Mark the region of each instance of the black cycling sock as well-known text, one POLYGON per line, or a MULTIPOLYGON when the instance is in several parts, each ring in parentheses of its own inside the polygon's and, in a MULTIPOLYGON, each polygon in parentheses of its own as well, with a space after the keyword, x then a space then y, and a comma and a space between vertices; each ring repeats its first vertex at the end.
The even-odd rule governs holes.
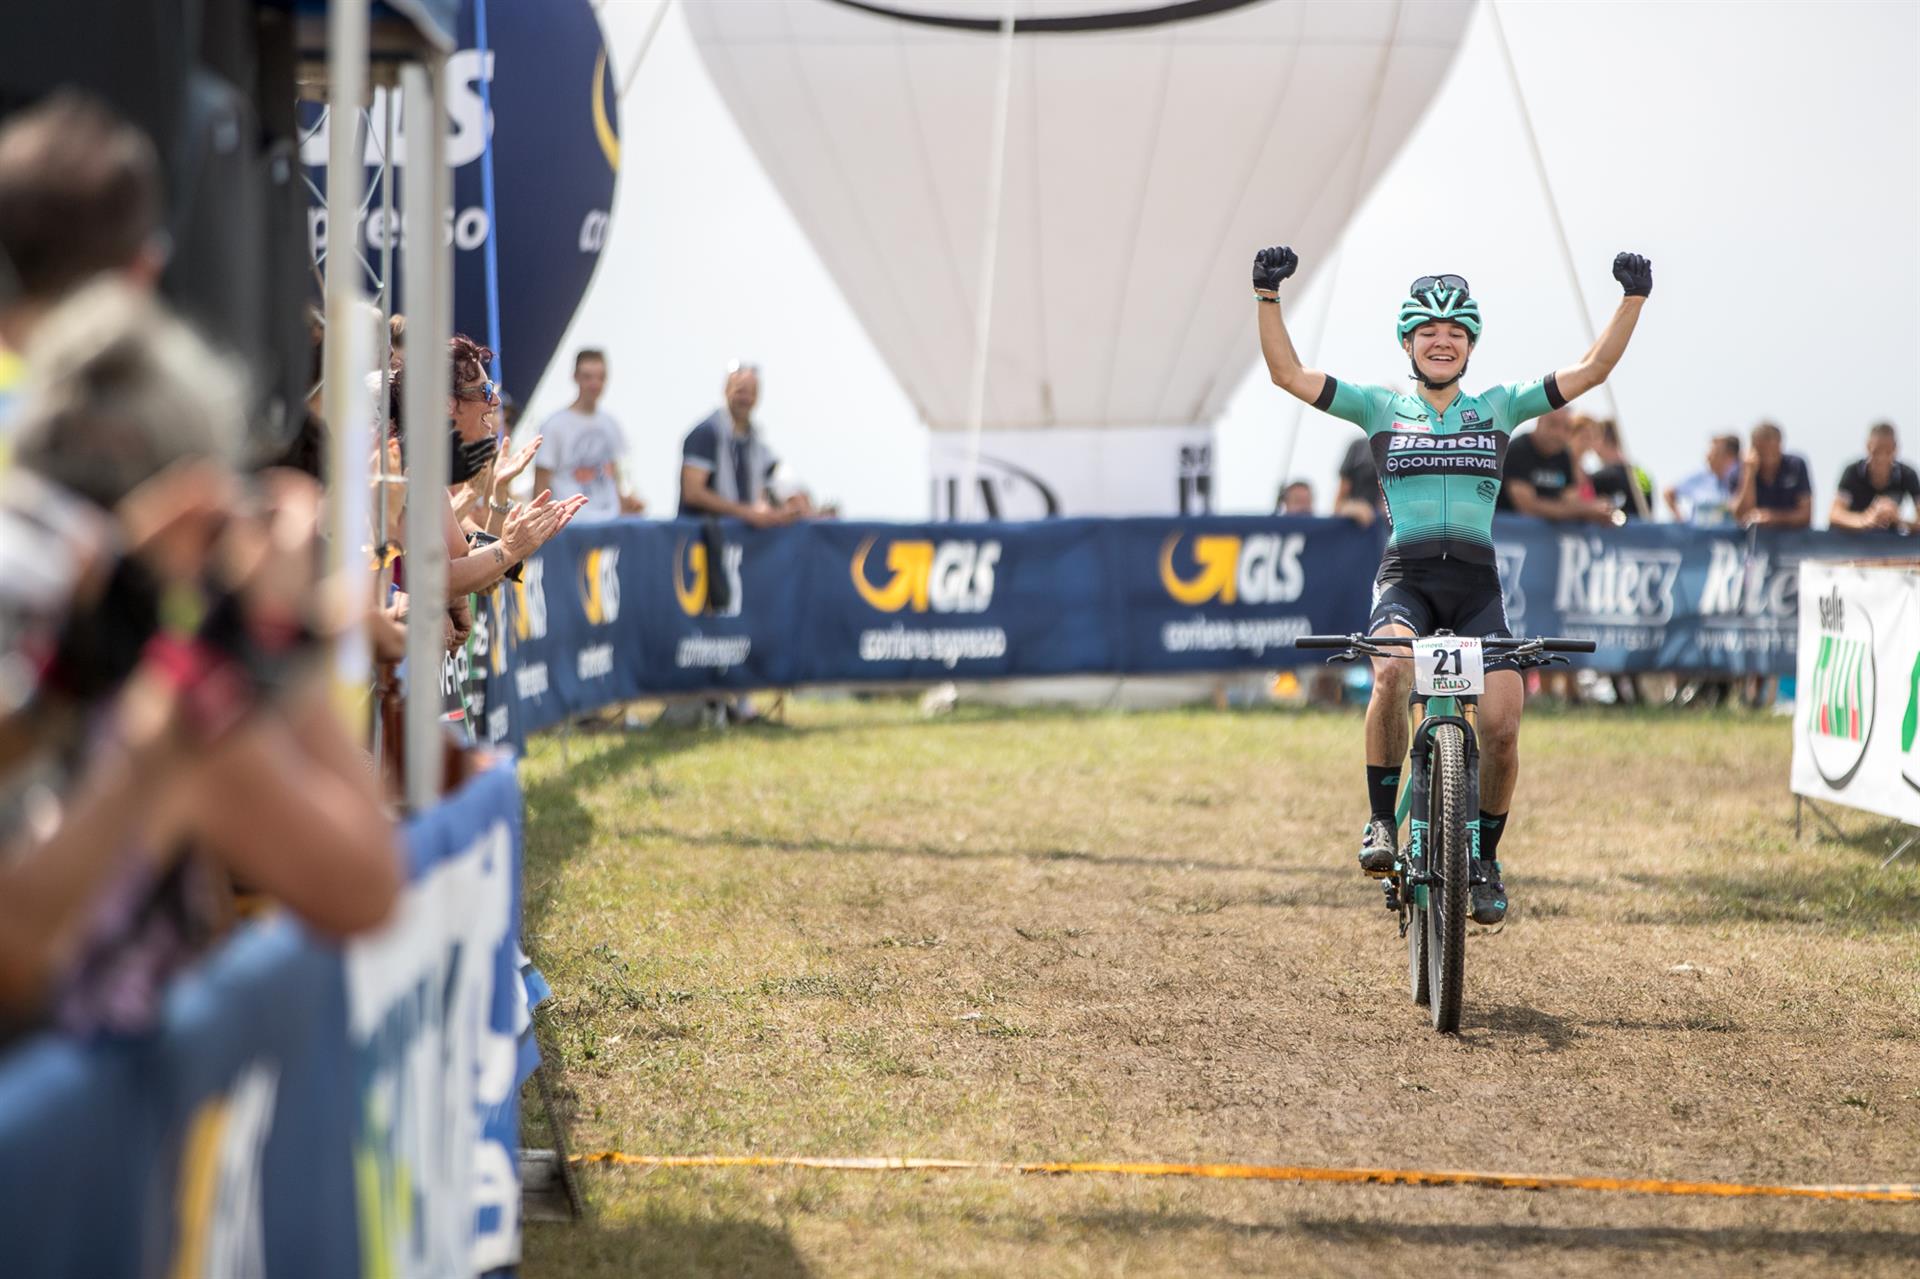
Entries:
POLYGON ((1370 817, 1386 821, 1390 825, 1394 823, 1400 770, 1397 766, 1378 766, 1368 765, 1366 769, 1370 817))
POLYGON ((1484 861, 1496 861, 1498 846, 1506 824, 1507 814, 1493 814, 1482 809, 1479 814, 1479 828, 1480 832, 1479 855, 1484 861))

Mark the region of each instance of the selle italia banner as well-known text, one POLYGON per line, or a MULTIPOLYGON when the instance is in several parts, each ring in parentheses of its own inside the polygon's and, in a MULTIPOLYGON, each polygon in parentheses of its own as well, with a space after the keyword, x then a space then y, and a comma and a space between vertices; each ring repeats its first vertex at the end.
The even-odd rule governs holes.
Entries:
POLYGON ((1798 693, 1791 784, 1797 795, 1839 803, 1920 826, 1920 566, 1843 564, 1808 560, 1800 565, 1798 693))

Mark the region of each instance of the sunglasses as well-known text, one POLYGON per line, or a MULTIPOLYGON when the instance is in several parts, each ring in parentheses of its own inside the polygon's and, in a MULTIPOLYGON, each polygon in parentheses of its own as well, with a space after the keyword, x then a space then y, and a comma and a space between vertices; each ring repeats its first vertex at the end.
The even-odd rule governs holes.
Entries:
POLYGON ((468 399, 477 399, 490 402, 495 399, 498 389, 497 384, 491 380, 485 380, 477 386, 461 389, 457 394, 459 398, 468 399))
POLYGON ((1449 274, 1435 276, 1429 275, 1419 277, 1409 287, 1409 295, 1419 295, 1440 285, 1470 295, 1471 291, 1467 281, 1461 276, 1449 274))

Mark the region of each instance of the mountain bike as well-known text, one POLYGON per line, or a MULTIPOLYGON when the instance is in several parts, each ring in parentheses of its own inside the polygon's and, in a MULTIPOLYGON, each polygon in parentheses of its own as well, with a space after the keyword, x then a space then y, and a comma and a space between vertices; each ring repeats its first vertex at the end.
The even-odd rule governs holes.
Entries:
POLYGON ((1442 1033, 1457 1033, 1463 999, 1466 931, 1472 878, 1478 863, 1479 760, 1475 729, 1477 698, 1485 690, 1485 657, 1498 654, 1522 670, 1567 661, 1563 654, 1594 652, 1593 641, 1549 638, 1461 637, 1441 630, 1430 636, 1306 636, 1294 640, 1296 649, 1338 649, 1329 662, 1352 662, 1364 657, 1414 661, 1416 675, 1409 705, 1414 719, 1405 784, 1398 805, 1395 823, 1406 827, 1395 871, 1383 882, 1387 907, 1398 915, 1400 932, 1407 942, 1409 990, 1415 1003, 1429 1007, 1433 1028, 1442 1033))

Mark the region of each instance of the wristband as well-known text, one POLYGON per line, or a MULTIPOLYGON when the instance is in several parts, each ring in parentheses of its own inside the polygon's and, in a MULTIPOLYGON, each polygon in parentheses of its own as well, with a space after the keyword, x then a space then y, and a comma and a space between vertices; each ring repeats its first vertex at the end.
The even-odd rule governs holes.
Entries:
POLYGON ((502 502, 489 500, 488 505, 489 509, 497 513, 506 514, 511 513, 514 505, 510 502, 502 502))
POLYGON ((1280 300, 1277 294, 1271 296, 1255 291, 1254 295, 1258 301, 1277 305, 1280 300))

